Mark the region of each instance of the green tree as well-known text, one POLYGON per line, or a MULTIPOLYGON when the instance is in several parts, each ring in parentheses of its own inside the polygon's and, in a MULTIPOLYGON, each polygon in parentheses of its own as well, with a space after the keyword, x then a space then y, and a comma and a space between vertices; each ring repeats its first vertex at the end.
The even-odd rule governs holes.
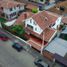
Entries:
POLYGON ((16 25, 12 27, 11 30, 12 31, 17 35, 21 36, 21 34, 22 36, 25 32, 24 28, 20 25, 16 25))
POLYGON ((37 13, 38 11, 38 9, 37 8, 33 8, 32 11, 33 13, 37 13))

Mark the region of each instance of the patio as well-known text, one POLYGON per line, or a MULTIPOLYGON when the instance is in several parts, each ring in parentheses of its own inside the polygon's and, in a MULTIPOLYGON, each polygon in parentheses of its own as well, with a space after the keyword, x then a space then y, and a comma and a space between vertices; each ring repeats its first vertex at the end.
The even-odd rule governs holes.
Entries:
MULTIPOLYGON (((25 34, 25 35, 28 39, 28 41, 27 42, 33 47, 39 51, 41 50, 42 44, 42 40, 32 35, 25 34)), ((47 42, 45 40, 44 42, 44 46, 46 46, 47 42)))

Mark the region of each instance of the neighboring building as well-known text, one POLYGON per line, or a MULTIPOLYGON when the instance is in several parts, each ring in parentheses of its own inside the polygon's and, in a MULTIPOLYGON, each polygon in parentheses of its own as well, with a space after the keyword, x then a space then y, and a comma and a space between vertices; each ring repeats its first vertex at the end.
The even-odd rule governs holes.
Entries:
POLYGON ((66 46, 67 42, 67 26, 63 31, 59 33, 59 36, 58 36, 50 42, 46 48, 44 48, 43 53, 44 56, 50 60, 53 60, 54 58, 54 54, 58 54, 60 56, 65 57, 67 53, 67 44, 66 46))
POLYGON ((30 1, 36 2, 42 4, 46 4, 55 2, 55 0, 27 0, 30 1))
POLYGON ((14 18, 18 17, 19 14, 20 16, 20 12, 21 14, 24 10, 24 6, 25 4, 24 3, 20 3, 15 1, 4 0, 0 0, 0 17, 3 17, 8 20, 16 19, 14 18))
POLYGON ((64 57, 67 52, 67 44, 66 46, 67 42, 67 41, 64 40, 60 38, 56 38, 43 50, 45 50, 51 53, 55 54, 56 53, 63 57, 64 57))
POLYGON ((55 13, 56 13, 60 15, 62 15, 67 16, 67 1, 62 1, 64 2, 60 2, 58 3, 53 7, 47 10, 55 13))
POLYGON ((31 1, 43 4, 47 1, 45 0, 29 0, 27 1, 31 1))

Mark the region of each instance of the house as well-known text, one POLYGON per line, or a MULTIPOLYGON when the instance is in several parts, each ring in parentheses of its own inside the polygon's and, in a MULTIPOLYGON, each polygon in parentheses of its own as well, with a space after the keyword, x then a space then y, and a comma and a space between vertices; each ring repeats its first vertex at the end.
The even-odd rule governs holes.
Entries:
MULTIPOLYGON (((23 24, 25 29, 26 33, 25 35, 30 38, 29 39, 27 42, 29 45, 30 43, 30 47, 31 46, 38 50, 39 51, 41 51, 42 47, 43 46, 47 46, 47 42, 48 43, 53 39, 57 32, 57 30, 51 27, 54 26, 57 22, 58 24, 58 19, 60 16, 51 12, 47 11, 42 11, 33 15, 30 11, 28 14, 28 12, 23 14, 23 12, 21 16, 20 14, 20 17, 17 19, 16 24, 23 24), (20 20, 21 18, 21 22, 20 20), (19 23, 19 21, 20 21, 20 22, 19 23)), ((60 20, 61 20, 61 19, 60 18, 60 20)))
POLYGON ((20 3, 12 0, 13 1, 7 0, 0 0, 0 17, 2 17, 6 19, 7 20, 11 20, 17 18, 19 14, 20 15, 24 10, 25 3, 24 5, 24 3, 20 3))
POLYGON ((64 2, 60 2, 58 3, 53 7, 47 10, 53 12, 60 15, 67 16, 67 6, 66 8, 67 4, 67 1, 62 1, 64 2))
POLYGON ((55 0, 27 0, 29 1, 36 2, 42 4, 46 4, 55 2, 55 0))

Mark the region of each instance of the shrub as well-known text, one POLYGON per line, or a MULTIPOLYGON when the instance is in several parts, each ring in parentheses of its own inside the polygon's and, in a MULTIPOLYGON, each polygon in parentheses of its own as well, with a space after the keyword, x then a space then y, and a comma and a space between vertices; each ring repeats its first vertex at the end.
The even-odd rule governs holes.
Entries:
POLYGON ((37 13, 38 12, 37 8, 33 8, 32 11, 33 13, 37 13))

